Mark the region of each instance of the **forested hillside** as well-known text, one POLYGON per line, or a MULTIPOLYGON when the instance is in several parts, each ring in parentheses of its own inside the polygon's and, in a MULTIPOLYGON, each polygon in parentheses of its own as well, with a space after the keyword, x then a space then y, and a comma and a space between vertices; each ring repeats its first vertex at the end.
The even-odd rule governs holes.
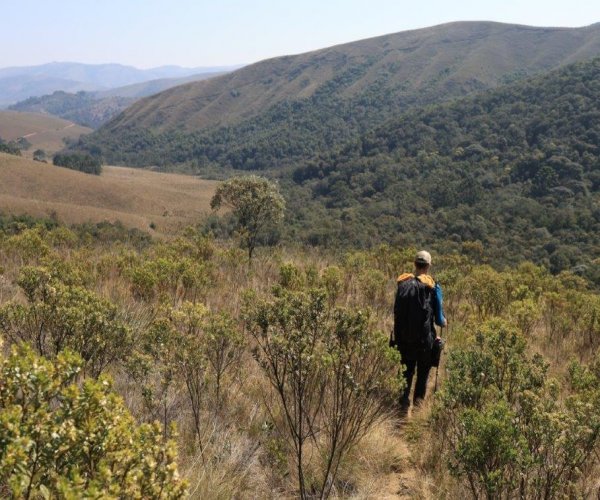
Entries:
POLYGON ((591 62, 576 64, 550 74, 446 105, 415 111, 383 125, 340 151, 306 162, 285 176, 292 176, 294 187, 290 187, 291 213, 310 241, 318 242, 325 238, 365 245, 377 240, 428 243, 458 247, 467 241, 479 241, 497 263, 526 258, 545 263, 554 271, 576 266, 582 273, 600 254, 600 58, 591 62), (337 228, 337 234, 331 235, 331 228, 337 228))
MULTIPOLYGON (((380 241, 406 244, 412 242, 464 249, 465 242, 476 242, 473 252, 484 252, 499 265, 526 258, 547 265, 554 271, 573 268, 595 275, 594 280, 600 280, 598 268, 600 224, 599 190, 600 184, 600 58, 590 62, 574 64, 552 73, 442 105, 414 110, 382 123, 356 140, 348 140, 343 148, 334 145, 346 136, 344 127, 329 127, 326 135, 314 131, 312 126, 321 115, 304 112, 303 132, 280 126, 276 133, 278 141, 269 135, 269 123, 277 118, 264 115, 247 124, 215 132, 202 147, 191 142, 189 148, 211 154, 219 164, 248 168, 274 167, 264 173, 279 178, 290 202, 287 236, 314 244, 368 246, 380 241)), ((146 131, 133 146, 130 160, 151 161, 154 145, 161 148, 160 164, 176 160, 185 161, 188 149, 180 147, 186 136, 174 133, 172 142, 146 131)))
POLYGON ((96 97, 96 93, 82 91, 75 93, 57 91, 52 94, 30 98, 10 106, 9 109, 24 112, 45 113, 66 119, 87 127, 96 128, 110 119, 133 103, 136 99, 129 97, 113 96, 100 99, 96 97))
POLYGON ((421 30, 404 32, 333 47, 310 53, 267 60, 211 80, 177 87, 136 103, 83 143, 89 147, 99 147, 108 162, 142 166, 186 163, 195 167, 215 164, 244 169, 264 169, 292 163, 318 151, 335 149, 386 120, 413 107, 435 103, 487 89, 577 61, 585 60, 600 54, 600 25, 577 29, 541 28, 484 22, 450 23, 421 30))

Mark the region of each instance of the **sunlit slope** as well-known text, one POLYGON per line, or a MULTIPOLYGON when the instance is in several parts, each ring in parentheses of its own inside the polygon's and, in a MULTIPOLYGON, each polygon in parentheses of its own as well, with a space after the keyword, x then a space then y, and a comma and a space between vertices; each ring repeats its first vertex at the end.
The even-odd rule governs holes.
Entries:
POLYGON ((281 101, 307 98, 320 91, 344 98, 392 91, 400 101, 436 101, 443 97, 462 95, 472 91, 492 87, 503 81, 533 74, 600 54, 600 25, 576 29, 554 28, 540 28, 488 22, 459 22, 363 40, 304 54, 266 60, 220 77, 175 88, 139 102, 111 123, 108 128, 116 131, 123 127, 150 127, 157 130, 165 130, 174 127, 190 130, 217 125, 230 124, 252 116, 281 101))
POLYGON ((461 22, 369 39, 304 54, 266 60, 223 76, 174 88, 140 101, 92 134, 85 136, 77 148, 101 152, 107 162, 133 166, 160 165, 167 168, 177 163, 186 163, 193 167, 232 168, 248 170, 281 169, 300 162, 311 156, 336 151, 368 131, 412 109, 478 93, 580 60, 588 60, 600 54, 600 24, 578 29, 541 28, 485 22, 461 22))
POLYGON ((31 157, 36 149, 42 149, 47 153, 51 154, 64 148, 65 144, 63 139, 77 140, 81 135, 90 133, 91 129, 78 125, 66 120, 45 114, 13 111, 0 111, 0 138, 6 141, 10 141, 25 137, 32 145, 29 149, 23 152, 24 156, 31 157))
POLYGON ((0 153, 0 211, 5 213, 26 214, 37 216, 47 216, 55 212, 59 219, 67 223, 75 223, 109 221, 120 221, 127 226, 151 231, 150 224, 154 223, 157 232, 164 234, 196 222, 210 210, 209 203, 217 182, 200 180, 189 176, 161 173, 118 167, 104 167, 102 176, 94 176, 26 159, 0 153))

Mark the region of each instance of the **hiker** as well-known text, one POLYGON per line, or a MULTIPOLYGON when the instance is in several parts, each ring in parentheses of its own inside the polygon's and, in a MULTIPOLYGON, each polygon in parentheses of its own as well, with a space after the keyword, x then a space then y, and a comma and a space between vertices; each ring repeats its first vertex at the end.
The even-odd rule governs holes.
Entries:
POLYGON ((417 375, 413 399, 413 405, 417 405, 425 398, 427 382, 432 363, 432 350, 438 336, 433 323, 443 328, 447 323, 443 309, 441 288, 428 273, 431 266, 431 254, 426 251, 419 251, 415 258, 415 273, 404 273, 399 276, 394 308, 394 328, 390 344, 400 350, 402 362, 406 367, 403 375, 407 384, 401 399, 401 411, 405 415, 410 407, 410 392, 414 373, 416 368, 417 375))

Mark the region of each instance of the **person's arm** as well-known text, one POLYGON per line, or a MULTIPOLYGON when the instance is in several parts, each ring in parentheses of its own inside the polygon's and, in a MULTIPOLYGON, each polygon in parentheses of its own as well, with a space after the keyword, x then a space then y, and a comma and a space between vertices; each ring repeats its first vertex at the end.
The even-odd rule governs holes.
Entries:
POLYGON ((435 317, 434 319, 437 326, 443 327, 447 326, 447 322, 443 308, 443 294, 440 286, 437 282, 434 289, 434 313, 435 317))

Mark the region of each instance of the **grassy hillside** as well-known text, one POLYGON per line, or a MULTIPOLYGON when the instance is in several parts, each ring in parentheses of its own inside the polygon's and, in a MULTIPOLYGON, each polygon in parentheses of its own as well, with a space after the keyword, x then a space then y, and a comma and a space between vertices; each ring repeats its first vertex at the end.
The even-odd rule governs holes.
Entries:
POLYGON ((227 71, 212 71, 210 72, 200 73, 178 78, 166 78, 151 80, 140 83, 119 87, 104 91, 95 92, 94 95, 99 98, 112 97, 143 98, 177 86, 192 82, 200 81, 220 76, 227 71))
POLYGON ((124 225, 159 234, 165 234, 195 223, 210 210, 209 203, 217 183, 174 174, 164 174, 128 168, 104 167, 102 177, 94 176, 5 154, 0 154, 0 212, 38 216, 58 215, 59 220, 70 223, 121 221, 124 225))
POLYGON ((101 148, 107 160, 140 165, 169 162, 187 162, 197 165, 213 162, 229 164, 236 168, 265 168, 284 163, 309 151, 330 149, 385 120, 411 107, 432 103, 482 90, 600 54, 600 24, 578 29, 540 28, 484 22, 462 22, 394 34, 333 47, 305 54, 272 59, 255 64, 218 78, 177 87, 141 101, 113 120, 87 141, 101 148))
POLYGON ((36 149, 42 149, 50 155, 66 147, 64 139, 75 142, 81 135, 90 133, 91 129, 78 125, 66 120, 45 114, 11 111, 0 111, 0 138, 6 141, 14 141, 23 137, 32 145, 22 152, 24 156, 31 157, 36 149))

